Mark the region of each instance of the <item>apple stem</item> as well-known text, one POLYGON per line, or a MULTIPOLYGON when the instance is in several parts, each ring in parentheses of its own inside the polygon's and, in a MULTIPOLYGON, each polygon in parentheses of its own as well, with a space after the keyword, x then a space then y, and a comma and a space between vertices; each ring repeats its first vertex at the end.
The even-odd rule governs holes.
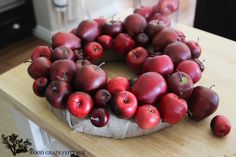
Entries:
POLYGON ((135 51, 135 50, 130 51, 138 58, 138 56, 136 52, 135 51))
POLYGON ((127 103, 128 101, 128 93, 126 91, 125 94, 124 103, 127 103))
POLYGON ((200 40, 198 36, 197 41, 198 45, 199 44, 199 40, 200 40))
POLYGON ((178 75, 181 83, 182 82, 183 82, 182 78, 182 74, 177 70, 178 75))
POLYGON ((212 89, 214 86, 215 88, 215 84, 212 85, 208 88, 212 89))
POLYGON ((111 24, 114 24, 115 23, 114 18, 116 15, 117 14, 114 14, 112 15, 111 24))
POLYGON ((32 61, 26 60, 28 61, 24 61, 24 63, 32 63, 32 61))
POLYGON ((95 121, 99 121, 99 118, 98 117, 94 118, 95 117, 90 117, 90 119, 95 121))
POLYGON ((187 110, 188 115, 191 120, 192 118, 192 114, 190 110, 187 110))
POLYGON ((205 60, 204 58, 201 62, 202 65, 205 61, 205 60))
POLYGON ((106 63, 105 62, 105 61, 101 63, 96 67, 95 71, 96 70, 98 70, 98 68, 99 68, 106 63))

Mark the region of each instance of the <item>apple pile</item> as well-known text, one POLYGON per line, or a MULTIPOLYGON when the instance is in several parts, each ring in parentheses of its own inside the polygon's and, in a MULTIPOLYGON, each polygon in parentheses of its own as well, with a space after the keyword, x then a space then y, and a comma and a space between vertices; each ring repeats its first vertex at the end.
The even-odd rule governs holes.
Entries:
MULTIPOLYGON (((107 19, 99 18, 92 20, 84 20, 78 26, 70 32, 58 32, 52 36, 52 44, 49 46, 39 46, 35 48, 32 54, 32 62, 28 68, 29 75, 34 79, 33 88, 34 93, 40 97, 46 97, 47 101, 55 108, 60 109, 66 109, 74 116, 78 118, 89 118, 92 124, 97 127, 104 127, 109 121, 110 114, 114 114, 119 118, 130 120, 134 120, 141 129, 151 129, 157 127, 160 121, 173 125, 180 121, 189 113, 190 118, 199 121, 207 117, 217 110, 219 102, 219 95, 210 88, 199 86, 193 87, 201 78, 204 67, 199 58, 201 54, 201 48, 197 41, 187 41, 183 32, 170 27, 170 22, 169 15, 176 11, 178 7, 178 0, 160 0, 158 4, 152 7, 148 6, 135 9, 133 14, 127 16, 124 21, 107 21, 107 19), (120 57, 122 62, 137 74, 137 78, 116 77, 109 80, 106 72, 102 68, 104 56, 107 52, 120 57)), ((108 57, 105 62, 110 62, 108 57)))

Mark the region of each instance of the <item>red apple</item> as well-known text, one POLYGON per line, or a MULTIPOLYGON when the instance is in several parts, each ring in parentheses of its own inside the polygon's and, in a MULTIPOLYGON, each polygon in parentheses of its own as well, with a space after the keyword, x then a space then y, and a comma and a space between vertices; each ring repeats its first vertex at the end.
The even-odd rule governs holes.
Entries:
POLYGON ((99 26, 101 30, 106 23, 107 23, 107 19, 102 17, 98 17, 100 18, 95 18, 94 21, 96 21, 98 24, 99 26))
POLYGON ((173 42, 167 45, 164 51, 164 54, 168 55, 172 60, 175 66, 176 64, 176 67, 179 63, 185 60, 187 60, 191 59, 191 52, 187 45, 179 41, 174 41, 176 42, 173 42))
POLYGON ((125 20, 124 21, 124 28, 127 33, 131 36, 133 36, 139 33, 142 33, 143 32, 145 27, 147 23, 145 18, 142 16, 138 14, 132 14, 128 16, 127 16, 125 20))
POLYGON ((162 14, 169 15, 174 12, 179 8, 179 0, 159 0, 157 6, 156 4, 153 8, 153 12, 161 13, 162 14))
POLYGON ((159 104, 159 109, 158 107, 161 117, 162 121, 167 123, 171 125, 173 125, 177 123, 183 119, 186 116, 188 108, 186 101, 178 97, 176 94, 172 93, 169 93, 162 97, 158 104, 159 104))
POLYGON ((120 21, 116 21, 112 20, 108 22, 103 26, 102 32, 103 30, 103 34, 111 36, 113 38, 114 38, 119 34, 123 32, 123 23, 120 21))
POLYGON ((181 62, 180 62, 177 67, 176 69, 179 71, 181 71, 187 73, 191 78, 194 84, 198 82, 201 78, 201 73, 202 73, 200 68, 198 64, 195 62, 191 60, 186 60, 181 62))
POLYGON ((112 99, 111 105, 111 109, 112 111, 117 117, 127 119, 131 118, 134 115, 138 105, 138 102, 134 94, 131 93, 127 91, 122 91, 115 94, 112 99))
POLYGON ((174 93, 178 95, 180 97, 184 99, 185 99, 189 98, 192 93, 193 89, 193 83, 191 77, 187 74, 183 72, 177 72, 173 73, 167 80, 167 83, 169 91, 174 93))
POLYGON ((43 77, 47 78, 49 74, 49 70, 51 65, 51 61, 44 57, 41 57, 34 59, 30 65, 29 66, 27 70, 29 75, 34 79, 41 78, 39 77, 43 77))
POLYGON ((111 95, 109 91, 105 89, 101 89, 99 90, 95 93, 94 98, 95 106, 100 107, 107 107, 109 102, 111 98, 111 95))
POLYGON ((97 42, 90 42, 86 44, 84 48, 84 53, 87 58, 91 61, 94 62, 98 60, 103 56, 104 52, 103 47, 97 42))
POLYGON ((152 7, 148 6, 142 6, 139 8, 134 9, 134 13, 138 14, 142 16, 146 19, 149 19, 152 15, 153 14, 152 7))
POLYGON ((33 86, 33 91, 36 95, 40 97, 44 97, 45 95, 45 91, 49 83, 48 79, 43 77, 39 78, 35 80, 34 79, 33 86))
POLYGON ((159 112, 156 107, 155 107, 152 105, 146 104, 138 107, 136 112, 135 115, 134 120, 140 128, 145 129, 152 129, 158 126, 158 125, 160 121, 160 116, 159 112))
POLYGON ((153 72, 146 72, 139 76, 132 88, 131 91, 137 98, 140 103, 145 104, 152 104, 156 101, 167 92, 167 85, 165 80, 160 74, 153 72))
POLYGON ((73 61, 66 59, 60 59, 62 60, 58 60, 54 62, 53 62, 50 68, 50 80, 53 81, 58 80, 62 81, 71 82, 74 77, 75 73, 77 68, 76 69, 76 65, 73 61))
POLYGON ((67 82, 63 81, 52 81, 48 86, 46 89, 45 94, 45 96, 48 102, 54 107, 58 109, 65 109, 66 107, 66 101, 68 97, 71 92, 71 88, 69 84, 67 82))
POLYGON ((98 127, 104 127, 109 122, 110 114, 106 109, 102 108, 95 108, 92 112, 90 118, 91 123, 95 126, 98 127))
POLYGON ((95 21, 85 20, 81 22, 77 28, 77 36, 81 38, 83 42, 90 42, 95 40, 101 33, 100 27, 99 26, 97 22, 95 21))
POLYGON ((129 66, 132 69, 136 71, 141 71, 141 69, 145 61, 148 56, 148 52, 147 49, 146 49, 142 47, 138 47, 134 49, 129 52, 126 57, 126 60, 129 66))
POLYGON ((31 59, 32 61, 36 59, 36 58, 43 57, 48 58, 46 59, 51 60, 52 51, 51 50, 48 46, 37 46, 33 51, 31 55, 31 59))
POLYGON ((171 22, 170 18, 166 15, 161 14, 159 13, 155 13, 149 20, 148 22, 154 22, 155 20, 156 24, 158 22, 162 22, 166 27, 170 27, 171 26, 171 22))
POLYGON ((135 47, 135 42, 129 35, 124 33, 119 33, 121 34, 117 35, 113 42, 112 46, 116 53, 119 54, 124 55, 126 54, 135 47))
POLYGON ((191 114, 191 118, 197 121, 203 120, 204 119, 214 113, 218 107, 219 103, 219 97, 217 93, 210 88, 205 87, 201 86, 196 86, 198 87, 195 87, 192 94, 189 98, 187 102, 188 104, 189 110, 191 114))
POLYGON ((164 78, 170 75, 174 72, 174 65, 170 57, 166 55, 159 55, 161 56, 148 57, 145 61, 143 65, 143 72, 156 72, 162 75, 164 78))
POLYGON ((152 43, 154 50, 154 51, 158 52, 156 51, 163 51, 167 45, 173 42, 178 40, 178 38, 179 38, 177 33, 176 32, 173 28, 166 27, 164 28, 157 34, 153 37, 152 43))
POLYGON ((108 49, 112 48, 112 40, 113 40, 111 36, 107 35, 102 35, 97 38, 98 43, 100 43, 103 47, 104 49, 108 49))
POLYGON ((115 77, 108 81, 107 86, 107 90, 113 95, 119 92, 124 91, 128 91, 129 89, 129 80, 125 77, 118 76, 120 77, 115 77))
POLYGON ((68 111, 74 116, 79 118, 83 118, 87 117, 89 113, 93 107, 94 104, 93 101, 92 97, 88 94, 84 92, 75 92, 71 94, 70 94, 68 98, 66 103, 68 111))
POLYGON ((57 33, 52 36, 52 43, 54 48, 60 46, 64 46, 73 50, 76 49, 80 49, 81 47, 81 39, 75 35, 71 33, 65 32, 59 32, 57 33))
POLYGON ((60 47, 56 47, 53 51, 52 56, 52 61, 60 60, 61 59, 65 59, 74 60, 74 52, 70 49, 64 46, 58 46, 60 47))
POLYGON ((191 41, 187 41, 185 44, 188 46, 191 51, 192 57, 192 59, 195 59, 200 57, 202 49, 201 48, 199 44, 197 43, 199 42, 191 41))
POLYGON ((97 90, 101 89, 106 86, 107 80, 107 75, 105 71, 98 66, 94 65, 87 65, 78 70, 77 71, 73 82, 73 86, 76 90, 88 92, 94 92, 97 90))
POLYGON ((231 129, 231 124, 227 117, 226 117, 222 115, 218 115, 216 116, 211 120, 210 127, 213 134, 218 137, 223 137, 229 134, 229 133, 231 129))
POLYGON ((179 42, 180 41, 186 44, 186 38, 185 40, 186 37, 184 33, 180 30, 176 30, 176 32, 179 38, 179 42))

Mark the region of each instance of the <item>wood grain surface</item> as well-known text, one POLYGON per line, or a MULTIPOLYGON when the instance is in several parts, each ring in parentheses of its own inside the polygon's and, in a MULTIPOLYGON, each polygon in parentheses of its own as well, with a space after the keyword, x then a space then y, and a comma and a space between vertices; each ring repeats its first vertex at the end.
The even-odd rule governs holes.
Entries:
MULTIPOLYGON (((196 122, 186 119, 176 125, 166 128, 151 135, 121 140, 117 140, 109 138, 96 137, 83 134, 75 133, 64 123, 57 118, 49 109, 45 99, 36 97, 32 91, 32 84, 33 80, 28 76, 27 71, 28 64, 22 64, 0 76, 0 97, 11 101, 13 106, 19 111, 61 142, 72 150, 82 151, 86 152, 84 156, 111 157, 142 157, 146 156, 151 157, 155 157, 159 156, 166 157, 174 156, 191 157, 206 157, 204 156, 213 157, 219 156, 228 157, 236 157, 236 109, 236 43, 230 40, 182 25, 177 27, 184 32, 188 39, 195 40, 199 37, 203 52, 201 58, 206 60, 205 65, 206 69, 199 84, 209 87, 213 84, 215 84, 214 90, 220 95, 220 105, 217 111, 210 117, 200 122, 196 122), (217 114, 222 114, 228 117, 232 124, 232 131, 226 138, 217 138, 212 135, 209 128, 211 118, 217 114)), ((114 73, 110 75, 115 76, 114 73)))

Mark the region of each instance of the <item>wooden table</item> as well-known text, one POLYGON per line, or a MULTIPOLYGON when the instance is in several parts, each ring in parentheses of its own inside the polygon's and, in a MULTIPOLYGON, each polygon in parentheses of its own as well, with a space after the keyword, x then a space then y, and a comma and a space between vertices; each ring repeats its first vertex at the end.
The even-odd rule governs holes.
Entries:
POLYGON ((0 76, 0 94, 2 98, 9 100, 14 108, 31 120, 66 146, 72 150, 81 151, 85 151, 84 156, 111 157, 142 157, 146 156, 151 157, 163 156, 161 157, 180 156, 186 157, 201 156, 211 156, 209 157, 223 156, 227 157, 232 156, 236 156, 236 74, 236 42, 189 27, 182 25, 178 25, 179 29, 185 33, 188 39, 196 40, 199 37, 203 52, 201 59, 205 59, 205 65, 206 69, 199 84, 209 87, 213 84, 215 84, 214 90, 220 95, 220 104, 218 109, 214 115, 200 122, 196 122, 189 120, 184 120, 176 125, 157 132, 152 135, 120 140, 90 136, 84 134, 72 133, 70 128, 56 117, 50 110, 45 99, 37 98, 32 91, 32 80, 28 75, 26 71, 28 64, 22 64, 0 76), (230 120, 232 124, 232 131, 226 138, 217 138, 212 135, 209 128, 209 124, 212 117, 217 114, 222 114, 227 116, 230 120))

